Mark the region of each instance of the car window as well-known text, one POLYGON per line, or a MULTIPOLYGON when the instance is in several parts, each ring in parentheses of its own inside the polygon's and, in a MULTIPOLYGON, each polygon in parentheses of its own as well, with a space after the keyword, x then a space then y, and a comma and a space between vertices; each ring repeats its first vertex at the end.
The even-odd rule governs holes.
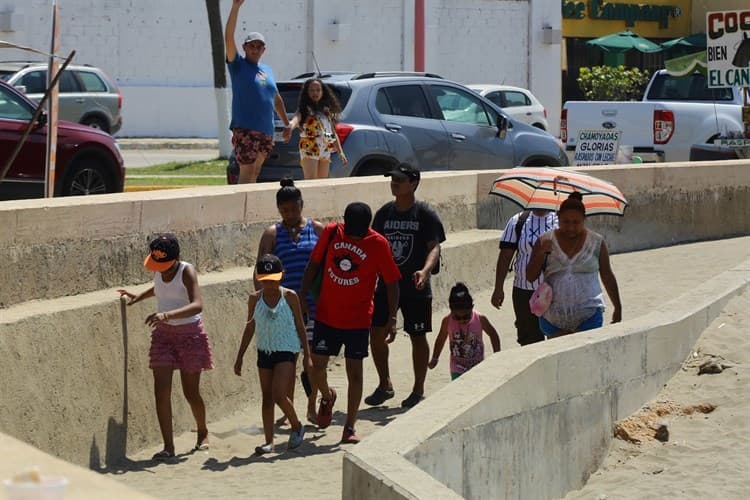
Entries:
POLYGON ((377 92, 376 99, 376 108, 379 113, 384 114, 390 115, 394 114, 391 107, 388 99, 384 90, 385 89, 381 89, 377 92))
POLYGON ((488 94, 484 97, 499 107, 503 107, 502 99, 502 95, 499 91, 496 91, 488 93, 488 94))
POLYGON ((0 119, 26 120, 27 121, 31 119, 33 115, 32 111, 27 104, 23 102, 20 98, 9 91, 5 87, 0 87, 0 119))
POLYGON ((663 74, 659 74, 655 77, 648 94, 647 98, 650 100, 676 100, 713 101, 732 100, 732 92, 731 88, 708 88, 705 76, 699 73, 695 73, 689 77, 678 78, 663 74))
MULTIPOLYGON (((277 85, 279 93, 283 100, 287 113, 294 113, 297 111, 299 103, 299 96, 303 86, 303 83, 280 83, 277 85)), ((332 85, 328 85, 338 100, 342 111, 345 107, 351 94, 351 89, 342 86, 332 85)))
POLYGON ((46 89, 46 71, 31 71, 20 78, 16 85, 25 86, 27 94, 38 93, 44 93, 46 89))
POLYGON ((504 94, 506 102, 505 107, 526 106, 531 105, 531 101, 524 93, 516 91, 505 91, 504 94))
POLYGON ((483 126, 490 126, 491 123, 483 104, 478 98, 466 92, 456 88, 438 85, 430 85, 430 90, 436 100, 445 120, 449 121, 473 124, 483 126))
MULTIPOLYGON (((16 85, 26 85, 26 94, 43 93, 46 91, 47 77, 47 70, 36 70, 28 73, 21 78, 16 85)), ((60 93, 80 92, 79 85, 71 71, 65 70, 58 81, 59 87, 60 93)))
MULTIPOLYGON (((65 70, 59 80, 59 91, 62 93, 80 92, 80 88, 79 85, 71 71, 65 70)), ((46 71, 45 74, 46 77, 46 71)))
POLYGON ((14 71, 0 70, 0 80, 2 80, 7 82, 12 76, 16 74, 16 72, 14 71))
POLYGON ((420 85, 400 85, 380 88, 376 100, 376 108, 380 113, 385 114, 401 116, 408 116, 422 118, 430 118, 431 116, 426 98, 420 85))
MULTIPOLYGON (((84 90, 87 92, 107 92, 108 88, 102 79, 95 73, 87 71, 76 71, 76 73, 83 85, 84 90)), ((63 78, 66 77, 64 73, 63 78)))

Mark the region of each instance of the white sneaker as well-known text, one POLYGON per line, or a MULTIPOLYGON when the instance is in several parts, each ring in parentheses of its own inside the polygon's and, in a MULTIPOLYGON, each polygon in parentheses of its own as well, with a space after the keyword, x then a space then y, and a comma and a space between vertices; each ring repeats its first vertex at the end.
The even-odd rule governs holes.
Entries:
POLYGON ((274 447, 273 443, 269 443, 261 446, 257 446, 255 449, 255 453, 259 455, 270 453, 274 451, 274 447))

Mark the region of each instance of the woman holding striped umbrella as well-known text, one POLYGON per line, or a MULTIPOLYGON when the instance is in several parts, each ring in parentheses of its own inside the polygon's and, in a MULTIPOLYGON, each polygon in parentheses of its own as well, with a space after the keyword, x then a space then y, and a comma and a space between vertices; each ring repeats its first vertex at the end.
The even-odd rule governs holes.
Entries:
POLYGON ((617 281, 611 267, 608 249, 601 235, 585 228, 586 209, 580 192, 573 192, 562 202, 558 211, 559 228, 544 233, 535 243, 526 271, 527 279, 532 282, 544 271, 545 283, 552 287, 552 299, 546 310, 540 310, 540 328, 547 338, 560 336, 601 327, 604 321, 604 302, 599 277, 613 305, 612 324, 621 321, 622 310, 617 281))

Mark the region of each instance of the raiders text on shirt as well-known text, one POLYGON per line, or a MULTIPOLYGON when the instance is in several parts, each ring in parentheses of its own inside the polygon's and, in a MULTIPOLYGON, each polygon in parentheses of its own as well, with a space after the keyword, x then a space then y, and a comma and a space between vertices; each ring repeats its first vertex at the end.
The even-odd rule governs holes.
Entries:
POLYGON ((384 224, 384 230, 404 230, 419 231, 419 221, 405 220, 386 220, 384 224))

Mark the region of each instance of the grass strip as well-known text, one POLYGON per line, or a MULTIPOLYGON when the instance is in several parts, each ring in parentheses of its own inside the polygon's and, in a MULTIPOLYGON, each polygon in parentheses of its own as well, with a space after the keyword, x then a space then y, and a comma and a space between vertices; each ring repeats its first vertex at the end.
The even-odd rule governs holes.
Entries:
POLYGON ((226 173, 227 159, 217 159, 207 161, 173 162, 146 167, 126 170, 125 188, 126 192, 131 188, 149 188, 158 189, 162 186, 165 188, 178 187, 226 185, 226 173))

